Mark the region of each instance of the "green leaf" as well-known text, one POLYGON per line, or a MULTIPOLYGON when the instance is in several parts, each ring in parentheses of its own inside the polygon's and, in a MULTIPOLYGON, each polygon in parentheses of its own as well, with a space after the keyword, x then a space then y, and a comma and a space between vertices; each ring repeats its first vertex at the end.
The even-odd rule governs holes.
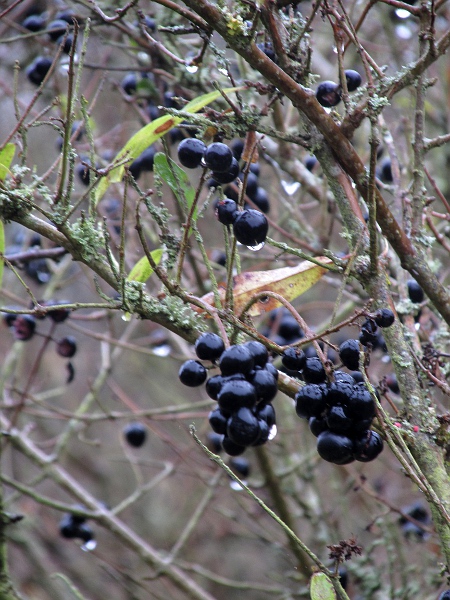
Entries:
MULTIPOLYGON (((129 274, 127 278, 130 281, 136 281, 141 283, 145 283, 153 273, 153 269, 151 266, 147 256, 144 256, 136 263, 129 274)), ((160 262, 163 254, 163 250, 162 248, 154 250, 150 253, 153 260, 157 266, 160 262)))
MULTIPOLYGON (((184 120, 180 117, 175 117, 171 115, 164 115, 145 126, 132 136, 116 156, 113 163, 117 163, 126 160, 127 165, 135 159, 146 149, 174 127, 184 120)), ((96 204, 101 199, 111 183, 120 182, 124 175, 126 165, 122 165, 115 167, 99 182, 96 193, 96 204)), ((196 113, 207 105, 222 96, 219 91, 214 91, 196 98, 188 103, 184 108, 184 112, 196 113)), ((231 93, 245 88, 241 87, 223 89, 224 93, 231 93)))
POLYGON ((15 153, 15 143, 8 143, 0 152, 0 181, 3 181, 9 172, 9 169, 15 153))
POLYGON ((0 290, 2 286, 3 275, 4 269, 4 258, 3 258, 5 250, 5 243, 4 226, 3 221, 0 220, 0 290))
MULTIPOLYGON (((157 153, 154 158, 154 173, 156 174, 167 183, 179 202, 181 203, 184 197, 187 203, 189 209, 190 209, 195 197, 195 190, 191 184, 187 175, 184 170, 177 165, 171 158, 167 158, 164 153, 157 153)), ((195 211, 194 220, 195 221, 197 211, 195 211)))
POLYGON ((310 594, 311 600, 336 600, 337 596, 332 583, 330 579, 323 573, 314 573, 311 579, 310 590, 310 594))

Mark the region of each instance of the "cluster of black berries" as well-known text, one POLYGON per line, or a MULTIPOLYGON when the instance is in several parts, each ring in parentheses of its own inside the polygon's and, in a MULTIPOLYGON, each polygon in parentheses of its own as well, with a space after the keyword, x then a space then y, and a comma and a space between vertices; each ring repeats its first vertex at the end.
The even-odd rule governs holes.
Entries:
MULTIPOLYGON (((370 429, 375 413, 375 405, 370 393, 364 383, 356 383, 352 376, 341 371, 334 371, 334 381, 326 381, 325 371, 315 363, 320 362, 317 358, 306 358, 300 351, 297 355, 298 360, 304 359, 304 365, 301 370, 306 383, 295 395, 295 408, 298 416, 308 420, 311 432, 317 437, 317 451, 324 460, 339 465, 349 464, 355 460, 365 462, 375 459, 383 449, 383 442, 378 433, 370 429), (320 372, 324 373, 319 377, 320 372)), ((282 360, 289 363, 288 369, 293 367, 292 357, 284 354, 282 360)))
MULTIPOLYGON (((209 422, 214 432, 223 436, 221 443, 223 451, 232 456, 237 456, 243 453, 248 446, 257 446, 265 443, 273 437, 276 417, 272 402, 277 392, 278 371, 268 360, 268 352, 264 345, 257 341, 250 341, 243 344, 233 345, 226 349, 221 338, 214 333, 204 333, 198 339, 195 345, 195 351, 199 359, 218 363, 220 373, 209 378, 206 383, 206 391, 209 397, 218 402, 218 406, 209 414, 209 422)), ((203 384, 207 378, 207 371, 200 361, 188 360, 179 369, 179 378, 183 384, 193 387, 203 384)))
MULTIPOLYGON (((3 313, 3 323, 12 330, 14 338, 21 341, 29 341, 36 334, 37 319, 42 320, 47 317, 56 324, 62 323, 68 318, 70 311, 65 308, 57 308, 36 316, 28 314, 3 313)), ((77 348, 77 344, 75 338, 71 336, 65 336, 60 339, 55 341, 57 354, 65 358, 71 358, 76 354, 77 348)), ((53 300, 41 301, 41 306, 50 308, 66 302, 57 302, 53 300)), ((74 377, 74 370, 73 365, 69 362, 67 366, 69 373, 67 383, 70 383, 74 377)))
MULTIPOLYGON (((47 23, 44 15, 40 14, 33 14, 28 16, 21 24, 27 30, 36 33, 45 30, 50 41, 59 45, 63 42, 67 29, 73 27, 75 14, 72 10, 67 9, 59 12, 55 15, 55 19, 47 23)), ((37 56, 34 60, 26 69, 26 74, 30 82, 36 85, 40 85, 47 74, 52 64, 52 60, 48 57, 42 56, 37 56)), ((73 36, 69 33, 65 39, 63 49, 64 53, 69 54, 73 44, 73 36)))
MULTIPOLYGON (((328 108, 338 105, 340 103, 342 96, 342 85, 331 81, 325 81, 320 83, 316 91, 316 98, 321 105, 328 108)), ((348 92, 354 92, 360 85, 362 81, 360 74, 356 71, 352 70, 345 70, 345 74, 348 92)))
POLYGON ((67 539, 80 539, 86 544, 92 543, 94 540, 94 533, 91 527, 86 522, 86 518, 82 516, 71 513, 65 513, 63 516, 59 524, 59 531, 61 536, 67 539))
POLYGON ((236 202, 229 198, 225 198, 216 204, 216 214, 219 222, 226 226, 232 225, 235 238, 240 243, 251 248, 257 247, 265 242, 268 231, 268 222, 264 214, 258 210, 250 208, 239 210, 236 202))

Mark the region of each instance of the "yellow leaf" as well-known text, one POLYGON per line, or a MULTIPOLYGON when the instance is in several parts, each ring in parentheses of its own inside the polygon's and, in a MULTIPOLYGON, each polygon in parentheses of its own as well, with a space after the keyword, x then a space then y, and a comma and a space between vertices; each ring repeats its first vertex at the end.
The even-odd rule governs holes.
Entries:
MULTIPOLYGON (((309 261, 303 261, 294 267, 285 267, 268 271, 257 271, 241 273, 233 278, 233 291, 234 311, 236 315, 241 315, 246 306, 256 294, 264 294, 264 292, 271 292, 279 295, 290 302, 305 292, 323 276, 327 269, 309 261)), ((251 316, 258 316, 281 306, 280 302, 275 298, 267 296, 256 301, 247 312, 251 316)), ((213 292, 203 296, 202 300, 211 304, 215 303, 213 292)), ((324 264, 330 264, 332 260, 320 256, 317 260, 324 264)), ((219 292, 223 301, 225 297, 225 289, 221 288, 219 292)))

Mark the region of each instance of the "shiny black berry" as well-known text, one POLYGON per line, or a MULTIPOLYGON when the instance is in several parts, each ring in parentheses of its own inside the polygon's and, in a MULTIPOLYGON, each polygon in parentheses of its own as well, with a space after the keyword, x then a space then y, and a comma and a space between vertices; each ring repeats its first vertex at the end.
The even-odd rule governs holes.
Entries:
POLYGON ((348 91, 351 92, 355 91, 361 84, 362 80, 361 76, 357 71, 349 69, 350 70, 345 70, 344 73, 346 78, 347 86, 348 91))
POLYGON ((229 171, 231 167, 233 159, 233 154, 231 149, 225 144, 220 142, 216 142, 209 145, 206 149, 203 158, 205 165, 214 172, 221 173, 229 171))
POLYGON ((276 381, 278 381, 279 375, 279 373, 276 367, 271 363, 267 363, 265 366, 265 369, 271 373, 274 377, 276 381))
POLYGON ((220 434, 225 435, 227 430, 227 424, 229 416, 229 413, 225 413, 218 407, 209 413, 208 420, 211 427, 214 432, 220 434))
POLYGON ((200 362, 193 360, 188 360, 180 366, 178 375, 181 382, 185 385, 191 387, 196 387, 202 385, 205 381, 207 377, 207 372, 204 366, 200 362))
POLYGON ((360 345, 358 340, 354 339, 348 339, 341 344, 339 348, 339 356, 342 362, 345 367, 352 371, 358 371, 359 369, 360 345))
POLYGON ((65 32, 68 26, 68 22, 58 19, 49 23, 47 27, 47 32, 49 37, 51 41, 56 42, 65 32))
POLYGON ((354 461, 353 454, 353 441, 349 437, 328 431, 324 431, 317 437, 317 450, 320 456, 327 461, 339 465, 349 464, 354 461))
POLYGON ((266 214, 270 212, 270 205, 269 198, 268 194, 265 189, 260 186, 258 186, 256 193, 252 199, 254 203, 260 211, 266 214))
POLYGON ((374 315, 374 319, 377 325, 382 328, 390 327, 394 323, 395 319, 394 314, 391 309, 386 308, 378 309, 374 315))
POLYGON ((316 93, 316 97, 319 103, 324 107, 329 108, 337 105, 341 100, 341 92, 340 85, 335 83, 331 81, 323 81, 318 87, 316 93))
POLYGON ((126 94, 130 96, 136 93, 137 87, 137 77, 135 73, 129 73, 125 75, 120 84, 122 89, 126 94))
POLYGON ((229 198, 224 198, 223 200, 218 202, 216 206, 216 214, 218 219, 220 223, 227 226, 233 224, 235 220, 238 215, 237 205, 235 201, 229 198))
POLYGON ((300 388, 300 389, 296 394, 294 399, 296 404, 295 408, 298 416, 309 420, 313 416, 320 417, 326 407, 326 401, 323 386, 316 384, 308 384, 300 388))
POLYGON ((244 345, 232 345, 221 354, 219 361, 219 365, 222 375, 230 375, 236 373, 242 373, 247 374, 253 369, 254 363, 250 350, 244 345))
POLYGON ((232 414, 227 425, 227 436, 235 443, 242 446, 248 446, 254 443, 259 438, 259 425, 258 420, 251 409, 247 407, 242 407, 232 414))
POLYGON ((26 71, 26 75, 30 82, 37 86, 41 85, 44 79, 51 67, 52 63, 51 59, 45 57, 39 56, 27 67, 26 71))
POLYGON ((202 360, 209 360, 213 362, 217 360, 225 350, 225 346, 221 337, 214 333, 210 332, 200 334, 195 343, 195 352, 198 358, 202 360))
POLYGON ((423 302, 424 298, 424 293, 422 287, 413 279, 409 279, 407 283, 408 292, 410 300, 414 303, 419 303, 423 302))
POLYGON ((305 364, 303 368, 303 376, 306 383, 321 383, 325 381, 326 377, 326 373, 322 363, 320 359, 316 357, 310 357, 306 359, 305 364))
POLYGON ((378 169, 377 168, 377 173, 382 182, 387 183, 392 183, 393 181, 392 165, 389 157, 386 157, 381 163, 378 169))
POLYGON ((264 214, 259 211, 252 209, 246 209, 239 212, 233 224, 233 231, 237 241, 246 246, 255 247, 262 243, 264 243, 268 232, 268 222, 264 214))
POLYGON ((309 428, 312 434, 316 437, 318 437, 323 431, 327 431, 328 430, 328 426, 325 418, 321 417, 310 417, 309 420, 309 428))
POLYGON ((304 367, 306 362, 306 358, 305 354, 301 349, 295 348, 288 348, 283 351, 282 358, 282 364, 288 369, 294 371, 300 371, 304 367))
POLYGON ((255 415, 257 416, 258 420, 262 420, 266 422, 270 429, 276 422, 276 416, 274 407, 270 402, 265 404, 258 404, 255 410, 255 415))
POLYGON ((129 445, 137 448, 142 446, 145 443, 147 435, 147 429, 142 423, 138 422, 134 422, 129 424, 124 428, 123 433, 126 440, 129 445))
POLYGON ((374 418, 375 412, 375 403, 367 387, 362 383, 354 385, 352 393, 347 403, 347 413, 350 418, 361 420, 374 418))
POLYGON ((345 407, 340 405, 336 405, 331 407, 328 412, 326 416, 326 421, 329 430, 335 433, 349 435, 352 429, 353 421, 347 415, 345 411, 345 407))
POLYGON ((282 337, 291 342, 298 340, 304 337, 303 331, 293 315, 289 313, 281 318, 278 329, 278 334, 282 337))
POLYGON ((203 141, 196 138, 186 138, 180 142, 177 151, 179 162, 185 167, 191 169, 199 167, 205 152, 206 146, 203 141))
POLYGON ((265 367, 267 363, 269 356, 267 349, 261 342, 255 340, 251 340, 243 345, 249 350, 251 355, 253 359, 254 366, 265 367))
POLYGON ((264 402, 271 402, 275 397, 278 390, 277 385, 277 381, 271 373, 265 369, 260 369, 255 371, 252 377, 249 377, 250 381, 255 389, 258 400, 264 402))
POLYGON ((64 514, 59 524, 59 532, 61 536, 67 539, 73 539, 77 537, 78 528, 78 524, 74 523, 73 519, 71 514, 64 514))
POLYGON ((329 406, 334 406, 342 404, 347 404, 353 392, 354 382, 335 381, 326 386, 326 401, 329 406))
POLYGON ((222 441, 222 448, 228 455, 233 456, 238 456, 244 453, 246 449, 246 446, 239 445, 234 442, 227 436, 225 436, 222 441))
POLYGON ((57 353, 61 356, 65 358, 69 358, 73 357, 76 353, 77 349, 77 344, 75 338, 71 336, 66 336, 57 342, 57 353))
POLYGON ((205 388, 208 395, 211 399, 216 400, 219 393, 224 382, 223 379, 224 379, 222 375, 215 375, 207 380, 205 388))
POLYGON ((360 343, 366 346, 370 345, 374 347, 377 343, 377 325, 373 319, 368 318, 362 324, 360 333, 359 338, 360 343))
POLYGON ((35 332, 36 327, 36 323, 35 318, 31 315, 17 315, 12 324, 13 333, 16 340, 25 341, 30 340, 33 336, 35 332))
POLYGON ((219 406, 223 411, 232 413, 238 410, 242 407, 253 408, 258 400, 254 386, 249 381, 232 380, 223 384, 217 398, 219 406))
POLYGON ((214 180, 221 184, 227 184, 232 182, 238 177, 240 169, 239 164, 235 157, 233 156, 231 164, 227 171, 221 172, 213 171, 212 176, 214 180))
POLYGON ((258 43, 257 46, 271 61, 277 64, 277 62, 276 55, 271 42, 261 42, 263 43, 258 43))
POLYGON ((369 430, 359 438, 354 441, 354 459, 361 462, 368 462, 373 460, 383 451, 383 441, 381 437, 376 431, 369 430))

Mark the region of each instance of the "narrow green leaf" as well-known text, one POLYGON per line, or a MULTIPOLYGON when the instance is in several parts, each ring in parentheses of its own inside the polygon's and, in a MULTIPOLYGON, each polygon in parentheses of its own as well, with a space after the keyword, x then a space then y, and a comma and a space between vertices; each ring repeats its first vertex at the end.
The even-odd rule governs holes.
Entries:
MULTIPOLYGON (((145 283, 153 273, 153 269, 151 266, 147 256, 144 256, 136 263, 129 274, 127 278, 130 281, 136 281, 141 283, 145 283)), ((163 254, 163 249, 159 248, 154 250, 150 253, 154 262, 157 266, 160 262, 163 254)))
POLYGON ((310 590, 310 594, 311 600, 336 600, 337 596, 331 581, 325 573, 314 573, 311 579, 310 590))
POLYGON ((0 290, 2 286, 2 285, 4 266, 4 258, 3 258, 5 250, 5 243, 4 226, 3 221, 0 220, 0 290))
POLYGON ((0 152, 0 180, 3 181, 7 175, 12 161, 15 153, 15 143, 8 143, 0 152))
MULTIPOLYGON (((167 183, 179 201, 182 201, 181 194, 181 189, 187 204, 190 210, 195 197, 195 189, 191 184, 187 175, 184 170, 177 165, 172 159, 167 157, 164 153, 157 153, 154 158, 154 172, 167 183)), ((194 216, 194 222, 196 217, 196 210, 194 216)))
MULTIPOLYGON (((121 162, 126 159, 127 164, 131 162, 135 159, 146 149, 174 127, 184 120, 179 117, 175 117, 171 115, 164 115, 145 126, 132 136, 116 156, 113 162, 121 162)), ((100 200, 108 188, 111 183, 120 182, 124 176, 125 168, 124 164, 114 168, 98 184, 96 194, 96 203, 100 200)), ((188 103, 184 108, 185 112, 196 113, 210 103, 217 99, 221 96, 220 92, 214 91, 196 98, 188 103)), ((224 93, 231 93, 245 88, 241 87, 223 89, 224 93)))

